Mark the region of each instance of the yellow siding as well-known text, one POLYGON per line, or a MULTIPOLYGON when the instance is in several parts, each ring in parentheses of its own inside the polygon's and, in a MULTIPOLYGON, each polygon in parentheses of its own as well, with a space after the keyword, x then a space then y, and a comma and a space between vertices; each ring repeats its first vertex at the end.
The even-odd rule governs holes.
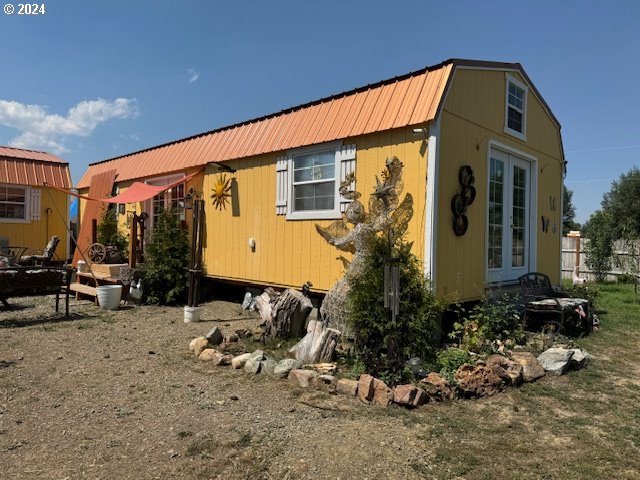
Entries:
MULTIPOLYGON (((216 167, 210 166, 205 172, 203 188, 206 205, 206 241, 204 259, 208 276, 252 283, 299 287, 306 281, 312 281, 315 290, 328 290, 344 272, 339 251, 325 242, 315 230, 316 222, 326 227, 332 221, 287 221, 285 216, 278 216, 275 211, 276 179, 275 161, 278 155, 272 154, 226 163, 237 171, 232 176, 237 180, 240 216, 234 216, 231 206, 222 211, 214 209, 210 200, 210 193, 218 173, 216 167), (253 253, 247 244, 250 238, 256 239, 256 249, 253 253)), ((388 157, 398 156, 405 165, 405 192, 411 192, 416 202, 414 217, 410 223, 407 239, 414 242, 414 252, 421 256, 424 237, 421 231, 424 215, 426 160, 421 151, 422 142, 416 139, 411 130, 405 128, 348 139, 343 144, 356 144, 356 165, 357 189, 362 193, 365 206, 375 183, 375 175, 379 176, 388 157)))
POLYGON ((55 252, 59 259, 64 260, 68 259, 68 235, 66 225, 69 207, 67 194, 57 190, 44 188, 40 188, 41 194, 41 201, 40 220, 33 220, 27 223, 10 223, 0 222, 0 236, 9 238, 9 246, 21 246, 28 247, 27 253, 31 251, 43 251, 52 235, 56 235, 61 239, 55 252))
MULTIPOLYGON (((559 282, 562 182, 561 164, 562 154, 559 130, 530 89, 528 95, 526 142, 504 133, 505 89, 505 72, 457 69, 441 114, 440 165, 438 188, 439 213, 438 218, 436 273, 437 294, 457 296, 462 300, 478 299, 484 295, 485 283, 487 185, 489 141, 496 141, 538 158, 537 183, 538 187, 537 216, 532 228, 537 228, 537 264, 529 268, 547 273, 554 282, 559 282), (463 165, 471 165, 476 179, 477 198, 468 209, 469 229, 461 238, 454 235, 451 224, 452 218, 450 207, 451 198, 459 191, 458 170, 463 165), (542 215, 551 218, 551 226, 548 233, 543 233, 540 219, 542 215), (552 212, 549 197, 555 198, 556 209, 552 212), (557 228, 555 232, 551 231, 554 224, 557 228)), ((517 80, 524 81, 517 73, 511 73, 517 80)))

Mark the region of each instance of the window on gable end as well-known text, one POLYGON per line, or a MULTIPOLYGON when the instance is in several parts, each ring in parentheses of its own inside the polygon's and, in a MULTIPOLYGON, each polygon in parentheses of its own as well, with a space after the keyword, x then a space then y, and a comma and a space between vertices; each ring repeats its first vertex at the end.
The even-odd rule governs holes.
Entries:
POLYGON ((505 132, 522 140, 526 140, 526 123, 528 87, 511 76, 507 75, 506 80, 505 122, 505 132))

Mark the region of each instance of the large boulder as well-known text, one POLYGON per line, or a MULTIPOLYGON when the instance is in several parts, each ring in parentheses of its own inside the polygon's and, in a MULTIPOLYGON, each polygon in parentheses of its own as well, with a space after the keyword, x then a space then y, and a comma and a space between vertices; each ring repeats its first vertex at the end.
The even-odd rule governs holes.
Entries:
POLYGON ((387 384, 381 380, 377 379, 374 379, 374 394, 373 403, 379 405, 387 407, 392 402, 394 397, 393 390, 387 386, 387 384))
POLYGON ((545 372, 544 368, 540 364, 535 356, 529 352, 520 351, 511 353, 511 359, 522 366, 522 377, 524 382, 532 382, 544 376, 545 372))
POLYGON ((206 336, 207 339, 211 344, 215 345, 219 345, 223 342, 224 338, 222 332, 219 327, 213 327, 206 336))
POLYGON ((546 371, 556 375, 562 375, 569 369, 572 356, 575 354, 572 350, 559 347, 555 347, 547 350, 540 355, 537 359, 544 369, 546 371))
POLYGON ((246 353, 235 357, 232 359, 231 364, 233 368, 238 369, 243 368, 249 358, 251 358, 251 353, 246 353))
POLYGON ((453 400, 454 394, 447 380, 437 373, 432 372, 420 381, 419 386, 431 401, 436 401, 453 400))
POLYGON ((357 390, 359 399, 365 403, 372 403, 374 397, 375 389, 374 385, 375 381, 374 377, 368 374, 362 374, 359 378, 358 382, 358 386, 357 390))
POLYGON ((198 357, 198 360, 203 361, 209 362, 213 362, 216 358, 217 355, 222 355, 214 349, 210 348, 205 348, 200 354, 198 357))
POLYGON ((459 389, 462 395, 466 397, 477 397, 494 395, 503 389, 505 385, 505 379, 500 376, 496 369, 481 363, 476 365, 464 364, 455 372, 455 378, 459 389))

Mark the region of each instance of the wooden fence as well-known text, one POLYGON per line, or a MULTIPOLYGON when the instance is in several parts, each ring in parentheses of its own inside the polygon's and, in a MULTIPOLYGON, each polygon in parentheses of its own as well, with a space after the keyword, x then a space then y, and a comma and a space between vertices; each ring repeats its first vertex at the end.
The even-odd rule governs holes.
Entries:
MULTIPOLYGON (((571 279, 574 267, 579 264, 580 276, 586 278, 590 281, 595 281, 595 276, 586 263, 586 256, 585 247, 588 243, 590 239, 574 236, 562 237, 562 278, 566 278, 571 279)), ((624 241, 619 240, 614 243, 614 257, 612 260, 612 269, 607 273, 606 281, 617 281, 619 276, 628 274, 629 270, 626 270, 619 265, 626 265, 630 260, 630 255, 624 241)), ((640 240, 637 240, 635 244, 636 251, 640 251, 640 240)))

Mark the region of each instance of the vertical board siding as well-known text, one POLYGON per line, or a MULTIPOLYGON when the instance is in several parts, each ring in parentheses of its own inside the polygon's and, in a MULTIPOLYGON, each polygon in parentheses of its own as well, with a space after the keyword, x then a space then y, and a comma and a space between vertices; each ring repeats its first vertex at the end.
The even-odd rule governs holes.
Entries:
MULTIPOLYGON (((530 89, 528 96, 526 143, 504 133, 505 72, 459 69, 454 76, 441 116, 439 196, 438 233, 436 250, 437 294, 467 300, 480 299, 485 293, 485 268, 488 155, 489 141, 494 140, 537 158, 537 215, 531 227, 537 229, 537 264, 530 267, 548 274, 555 283, 559 282, 561 219, 562 174, 561 170, 562 154, 559 130, 530 89), (459 238, 452 232, 450 202, 459 189, 457 173, 461 165, 471 165, 474 171, 477 194, 475 201, 468 209, 469 227, 465 235, 459 238), (556 232, 543 233, 540 220, 541 215, 551 218, 551 224, 557 226, 556 232), (549 196, 556 197, 556 210, 551 212, 549 196)), ((510 74, 523 81, 517 73, 510 74)))
MULTIPOLYGON (((316 223, 326 227, 331 224, 331 220, 314 221, 310 220, 287 221, 278 208, 274 211, 274 204, 281 203, 286 197, 280 197, 280 181, 288 188, 289 179, 284 177, 286 157, 276 154, 268 154, 226 163, 237 171, 232 176, 237 180, 240 216, 234 217, 230 206, 225 210, 214 210, 208 195, 217 175, 216 167, 207 167, 204 174, 203 186, 206 202, 206 246, 203 253, 208 276, 224 279, 257 284, 268 284, 298 288, 306 281, 311 281, 314 289, 327 290, 344 274, 344 268, 339 256, 344 254, 326 243, 315 230, 316 223), (247 244, 250 237, 256 239, 256 248, 253 253, 247 244)), ((422 255, 423 236, 420 232, 424 214, 426 160, 421 151, 421 141, 416 141, 410 128, 347 139, 341 153, 341 176, 356 168, 358 190, 364 195, 361 200, 367 206, 376 178, 384 168, 387 157, 398 156, 405 165, 404 181, 405 193, 411 192, 416 202, 414 216, 410 223, 407 241, 413 241, 415 254, 422 255), (351 159, 355 150, 356 160, 351 159)))
POLYGON ((30 219, 25 223, 0 222, 0 237, 7 237, 11 246, 20 246, 27 247, 27 253, 44 250, 50 238, 54 235, 58 236, 60 240, 55 253, 62 260, 66 260, 69 254, 68 249, 68 235, 67 228, 69 204, 68 196, 63 192, 49 188, 31 187, 32 202, 35 195, 39 200, 39 219, 33 219, 34 210, 27 212, 30 219))

